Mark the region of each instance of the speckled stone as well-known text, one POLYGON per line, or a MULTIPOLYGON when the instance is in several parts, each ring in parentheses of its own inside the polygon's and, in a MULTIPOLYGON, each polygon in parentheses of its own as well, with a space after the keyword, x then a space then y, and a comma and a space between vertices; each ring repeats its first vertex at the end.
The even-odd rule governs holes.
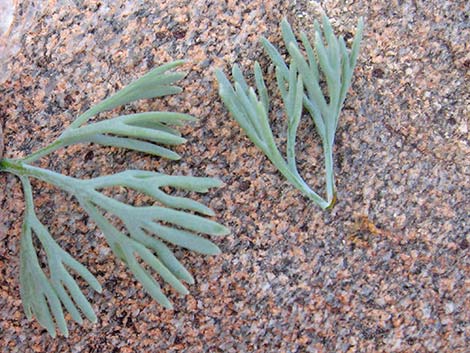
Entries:
MULTIPOLYGON (((104 285, 102 295, 85 290, 99 317, 97 325, 70 323, 71 337, 51 339, 37 323, 26 320, 19 296, 19 238, 23 205, 21 188, 15 177, 0 173, 0 345, 2 352, 432 352, 467 352, 470 345, 470 207, 469 84, 470 52, 469 3, 465 1, 305 1, 177 0, 152 2, 104 1, 67 2, 51 1, 51 6, 43 8, 22 38, 22 48, 9 63, 9 77, 1 87, 0 120, 4 118, 5 156, 19 158, 53 140, 84 109, 157 65, 179 58, 188 59, 182 95, 134 104, 127 111, 155 109, 181 111, 199 117, 199 121, 181 129, 188 142, 176 149, 184 158, 176 163, 132 152, 82 145, 60 150, 39 164, 68 175, 86 178, 134 167, 184 175, 207 175, 221 177, 226 186, 200 197, 233 232, 227 238, 215 240, 224 254, 210 258, 180 250, 175 253, 196 277, 188 296, 180 297, 165 285, 175 310, 164 310, 155 303, 110 252, 95 225, 89 221, 72 198, 43 183, 34 182, 38 215, 66 249, 89 268, 104 285), (286 16, 296 29, 309 30, 321 6, 331 19, 335 29, 349 40, 359 16, 365 17, 364 39, 352 85, 340 119, 335 148, 338 203, 331 212, 322 212, 289 185, 230 117, 217 96, 213 71, 216 66, 226 70, 236 61, 247 72, 258 59, 266 69, 268 82, 274 78, 258 42, 261 34, 280 45, 279 21, 286 16)), ((299 130, 298 155, 302 173, 308 182, 321 191, 323 167, 318 137, 307 116, 299 130)), ((285 136, 283 111, 276 94, 272 107, 272 124, 281 145, 285 136)))

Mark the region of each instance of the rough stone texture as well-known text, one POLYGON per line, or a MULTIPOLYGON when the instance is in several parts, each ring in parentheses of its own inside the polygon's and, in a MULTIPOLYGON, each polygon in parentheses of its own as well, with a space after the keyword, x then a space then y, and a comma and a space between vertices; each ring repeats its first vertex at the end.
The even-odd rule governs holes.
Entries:
MULTIPOLYGON (((470 344, 470 221, 469 73, 470 63, 470 5, 465 1, 300 1, 290 4, 282 0, 255 1, 176 0, 153 2, 115 1, 105 2, 85 1, 79 6, 57 2, 42 10, 22 38, 22 47, 9 64, 9 79, 1 86, 0 119, 4 119, 5 156, 18 158, 53 140, 83 109, 152 68, 173 59, 189 58, 183 94, 167 99, 138 103, 127 109, 166 109, 191 113, 201 120, 181 130, 190 141, 177 149, 184 157, 179 163, 114 149, 77 146, 59 151, 39 164, 69 175, 87 177, 132 167, 164 171, 168 173, 219 176, 227 185, 200 198, 216 211, 218 220, 231 228, 233 234, 217 242, 224 253, 218 257, 205 257, 181 251, 176 252, 197 279, 184 299, 168 291, 176 309, 166 311, 153 302, 108 250, 101 235, 70 197, 42 183, 34 183, 38 213, 65 248, 94 272, 105 288, 102 295, 86 291, 100 319, 96 325, 70 323, 71 337, 52 339, 34 322, 27 322, 19 298, 19 237, 23 207, 21 187, 15 177, 0 173, 0 348, 4 352, 465 352, 470 344), (237 62, 250 71, 254 59, 268 62, 256 42, 262 33, 279 45, 278 22, 286 15, 296 29, 308 29, 320 5, 332 19, 335 29, 349 38, 359 16, 365 16, 365 34, 356 72, 340 121, 335 152, 339 202, 331 212, 322 212, 300 195, 281 176, 228 115, 217 96, 212 69, 237 62)), ((321 186, 322 165, 318 137, 307 118, 301 126, 298 150, 304 175, 311 184, 321 186)), ((273 103, 273 125, 283 141, 281 105, 273 103)))

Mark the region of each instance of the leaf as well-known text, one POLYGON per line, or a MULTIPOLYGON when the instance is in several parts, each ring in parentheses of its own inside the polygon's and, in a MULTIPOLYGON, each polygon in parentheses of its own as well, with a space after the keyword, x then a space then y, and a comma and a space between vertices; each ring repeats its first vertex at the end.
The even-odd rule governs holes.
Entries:
POLYGON ((187 289, 181 284, 180 279, 192 284, 194 280, 187 270, 180 264, 169 249, 162 241, 204 254, 213 255, 221 253, 219 248, 209 240, 197 234, 199 233, 216 236, 222 236, 230 233, 227 228, 207 218, 187 212, 194 211, 206 215, 213 215, 212 211, 205 206, 193 200, 186 198, 168 195, 160 189, 165 186, 179 187, 195 191, 206 192, 209 187, 221 185, 219 181, 209 178, 170 176, 152 172, 136 171, 129 171, 87 180, 79 180, 48 171, 40 179, 62 185, 76 197, 83 208, 98 225, 115 255, 122 259, 152 297, 168 309, 171 305, 161 291, 160 287, 150 274, 138 263, 137 256, 145 263, 155 270, 161 277, 182 294, 187 294, 187 289), (165 206, 133 206, 123 203, 103 194, 98 190, 115 186, 121 186, 141 192, 160 202, 165 206), (117 229, 104 215, 103 210, 121 220, 125 226, 125 232, 117 229), (152 237, 147 233, 154 233, 158 238, 152 237))
POLYGON ((92 199, 98 199, 91 197, 90 201, 78 196, 80 203, 102 230, 110 246, 127 265, 132 272, 153 298, 166 308, 171 308, 171 304, 162 292, 160 287, 150 274, 139 265, 136 256, 137 255, 175 289, 182 294, 187 294, 187 289, 181 284, 180 278, 192 284, 194 280, 187 270, 180 264, 169 249, 162 242, 147 235, 144 230, 149 230, 162 239, 176 245, 205 254, 220 254, 218 247, 208 240, 189 232, 158 224, 157 220, 163 220, 192 230, 208 234, 223 235, 229 231, 224 227, 212 221, 206 220, 202 217, 155 206, 149 207, 137 207, 127 206, 106 196, 100 199, 99 207, 112 213, 124 222, 130 238, 120 231, 108 221, 98 209, 98 204, 92 199))
POLYGON ((180 87, 173 86, 174 83, 182 79, 186 74, 184 73, 166 73, 166 72, 183 64, 184 60, 179 60, 158 67, 148 73, 125 87, 88 110, 77 118, 69 128, 76 128, 87 122, 91 117, 100 113, 137 100, 159 97, 180 93, 182 91, 180 87))
POLYGON ((21 160, 0 159, 0 172, 9 172, 18 176, 23 183, 26 205, 21 242, 20 291, 26 316, 30 318, 34 317, 55 338, 57 328, 64 336, 68 335, 64 309, 70 313, 72 319, 81 324, 84 316, 94 323, 97 318, 91 306, 69 270, 80 276, 96 291, 101 292, 101 286, 95 277, 56 243, 45 226, 38 219, 34 210, 32 190, 29 178, 35 178, 51 184, 75 196, 88 214, 98 225, 115 255, 122 260, 151 296, 166 308, 172 308, 171 303, 163 293, 158 283, 144 266, 148 266, 182 295, 189 293, 182 281, 193 284, 194 279, 189 272, 178 260, 166 243, 207 254, 218 254, 221 250, 205 236, 209 235, 218 236, 229 234, 229 230, 220 224, 203 216, 214 216, 214 212, 202 203, 185 197, 170 195, 165 192, 167 187, 203 193, 222 184, 218 179, 167 175, 139 170, 129 170, 112 175, 86 180, 77 179, 29 164, 59 149, 74 144, 87 142, 139 151, 171 159, 180 159, 179 155, 162 145, 178 145, 186 141, 175 127, 196 119, 189 115, 170 112, 149 112, 124 115, 98 122, 87 123, 92 116, 138 99, 148 98, 176 93, 182 90, 173 83, 184 77, 184 73, 166 72, 180 65, 182 60, 158 68, 91 108, 75 120, 56 141, 21 160), (146 207, 138 207, 123 203, 104 195, 100 190, 112 186, 129 188, 146 195, 159 204, 146 207), (46 275, 39 262, 33 243, 33 236, 37 238, 45 253, 50 277, 46 275), (114 226, 105 216, 104 211, 120 219, 125 226, 124 232, 114 226))
POLYGON ((101 286, 95 277, 82 265, 74 259, 55 242, 48 231, 39 221, 35 213, 33 204, 31 186, 27 178, 21 177, 26 199, 26 208, 21 241, 21 249, 20 254, 21 260, 20 281, 21 295, 26 314, 28 318, 36 317, 41 325, 46 328, 51 336, 56 337, 54 319, 62 335, 69 336, 64 316, 62 305, 69 311, 73 319, 81 324, 83 320, 78 310, 79 308, 92 323, 97 321, 93 309, 75 281, 64 265, 68 266, 76 271, 94 290, 101 292, 101 286), (40 265, 32 240, 33 233, 38 238, 45 251, 50 274, 50 279, 46 276, 40 265), (70 295, 65 291, 66 287, 70 295), (72 296, 74 303, 70 297, 72 296))
POLYGON ((254 72, 256 81, 257 91, 261 98, 265 112, 268 113, 269 111, 269 97, 267 89, 259 63, 256 60, 254 67, 254 72))
POLYGON ((310 43, 305 33, 301 33, 300 38, 306 54, 305 58, 290 25, 285 18, 281 23, 282 36, 290 58, 290 67, 275 47, 264 36, 260 41, 275 67, 277 85, 281 95, 287 117, 287 162, 277 148, 268 121, 268 107, 269 98, 259 64, 255 61, 255 82, 261 99, 259 99, 244 78, 238 66, 234 65, 232 72, 234 87, 220 70, 215 71, 219 85, 219 94, 229 111, 255 145, 261 149, 287 180, 311 200, 324 209, 330 208, 336 199, 332 153, 335 132, 340 112, 352 75, 352 71, 356 62, 362 30, 362 18, 359 22, 350 55, 348 53, 343 39, 335 36, 329 19, 324 14, 322 18, 323 32, 317 20, 314 24, 316 34, 314 44, 310 43), (323 198, 309 187, 298 173, 295 158, 295 148, 296 134, 304 106, 309 112, 322 141, 325 163, 326 185, 326 199, 323 198), (326 79, 329 97, 324 96, 320 80, 321 76, 326 79))
MULTIPOLYGON (((169 249, 161 241, 205 254, 211 255, 220 253, 219 247, 200 235, 224 236, 230 232, 223 225, 200 215, 214 215, 213 211, 202 204, 188 198, 171 196, 161 189, 166 186, 199 192, 207 192, 209 188, 221 185, 220 181, 212 178, 176 176, 170 176, 159 173, 135 170, 130 170, 112 175, 83 180, 63 175, 44 169, 24 164, 24 184, 29 185, 27 175, 58 186, 76 197, 82 207, 96 223, 103 233, 109 245, 117 257, 124 261, 134 275, 154 299, 167 308, 172 306, 153 277, 140 265, 137 257, 156 271, 166 281, 181 293, 187 293, 187 289, 180 283, 180 279, 193 282, 192 276, 176 259, 169 249), (132 206, 105 195, 100 190, 115 186, 128 188, 150 196, 162 205, 144 206, 132 206), (104 216, 104 212, 120 219, 125 226, 124 232, 118 229, 104 216), (150 237, 149 233, 155 234, 156 238, 150 237), (194 214, 189 212, 197 212, 201 214, 194 214)), ((86 316, 92 321, 96 319, 88 303, 72 278, 64 269, 61 263, 67 264, 73 268, 96 289, 100 289, 91 274, 68 256, 55 244, 47 231, 35 218, 31 218, 28 223, 33 225, 50 261, 52 285, 62 295, 64 291, 57 285, 63 283, 72 295, 74 301, 86 316)), ((64 305, 70 305, 70 300, 63 299, 64 305)), ((32 204, 32 195, 26 200, 32 204)), ((70 314, 77 316, 72 308, 70 314)))
POLYGON ((98 135, 91 136, 83 140, 83 142, 92 142, 104 146, 109 146, 123 148, 140 152, 147 153, 153 155, 158 156, 172 160, 178 160, 181 158, 180 155, 164 147, 159 146, 153 143, 148 142, 130 138, 126 138, 114 136, 110 136, 103 134, 96 134, 98 135))

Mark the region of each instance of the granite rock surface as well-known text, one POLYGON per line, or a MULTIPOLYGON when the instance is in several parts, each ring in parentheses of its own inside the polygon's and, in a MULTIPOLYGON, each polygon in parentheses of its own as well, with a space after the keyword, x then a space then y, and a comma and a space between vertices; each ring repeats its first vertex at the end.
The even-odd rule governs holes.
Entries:
MULTIPOLYGON (((22 192, 17 178, 0 173, 0 351, 5 352, 467 352, 470 345, 470 152, 469 135, 470 4, 465 1, 305 1, 257 0, 85 1, 50 1, 48 6, 38 7, 21 36, 21 47, 8 62, 6 80, 0 87, 0 123, 4 129, 5 157, 21 157, 53 140, 81 111, 158 65, 176 59, 187 58, 182 95, 132 104, 126 111, 157 109, 186 112, 200 119, 181 130, 189 142, 176 148, 183 160, 174 162, 122 150, 85 145, 69 147, 41 160, 40 165, 71 176, 86 178, 134 167, 174 174, 220 177, 226 186, 200 197, 232 231, 228 237, 216 240, 223 253, 213 258, 181 251, 175 252, 196 278, 188 296, 181 297, 165 286, 175 310, 166 310, 156 304, 109 251, 100 232, 71 197, 43 183, 33 182, 38 215, 63 247, 93 272, 104 286, 102 295, 86 291, 99 318, 98 324, 69 324, 71 336, 52 339, 35 321, 29 322, 23 313, 19 293, 19 238, 23 209, 22 192), (254 60, 260 60, 269 81, 273 82, 272 68, 257 42, 262 34, 280 47, 279 21, 286 16, 296 30, 309 31, 321 8, 328 14, 336 31, 351 39, 358 17, 364 16, 364 38, 353 82, 340 118, 335 148, 338 203, 332 211, 324 212, 301 196, 298 191, 288 184, 227 113, 217 95, 213 69, 219 67, 227 72, 233 63, 239 63, 245 72, 251 72, 254 60)), ((324 186, 320 142, 307 116, 300 127, 297 147, 301 173, 318 191, 324 186)), ((285 139, 284 118, 278 96, 274 94, 271 121, 281 146, 285 139)))

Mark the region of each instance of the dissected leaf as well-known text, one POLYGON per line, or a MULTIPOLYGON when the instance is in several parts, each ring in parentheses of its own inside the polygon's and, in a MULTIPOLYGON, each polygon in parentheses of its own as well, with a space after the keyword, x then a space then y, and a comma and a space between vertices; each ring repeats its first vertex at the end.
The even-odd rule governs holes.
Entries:
POLYGON ((26 208, 21 240, 21 249, 20 253, 21 261, 20 280, 21 296, 27 317, 30 318, 34 315, 42 326, 46 328, 51 335, 55 337, 55 321, 61 333, 68 337, 68 331, 64 317, 63 306, 69 312, 74 320, 81 324, 83 321, 78 309, 92 322, 96 322, 97 318, 90 304, 65 266, 69 267, 79 274, 95 291, 101 292, 101 286, 95 277, 82 265, 61 248, 54 240, 44 225, 40 223, 35 213, 30 182, 27 178, 21 176, 26 202, 26 208), (41 267, 32 241, 33 235, 37 237, 45 251, 50 274, 50 278, 48 278, 41 267))
POLYGON ((83 316, 95 323, 97 319, 92 307, 78 285, 70 270, 84 279, 95 290, 101 293, 101 286, 92 274, 58 245, 35 214, 30 178, 35 178, 51 184, 75 196, 88 214, 101 230, 115 255, 123 261, 149 294, 166 308, 171 308, 171 303, 163 293, 157 281, 144 266, 149 267, 181 294, 189 293, 182 281, 192 284, 194 279, 186 268, 177 259, 168 244, 210 255, 221 253, 220 249, 204 235, 218 236, 228 234, 228 229, 206 216, 214 216, 214 212, 202 203, 185 197, 167 194, 166 187, 199 192, 207 192, 209 188, 220 186, 221 182, 215 179, 181 176, 170 176, 158 173, 136 170, 130 170, 112 175, 83 180, 70 177, 30 165, 35 161, 61 148, 78 143, 92 143, 135 150, 171 159, 180 159, 179 155, 164 146, 178 145, 186 141, 175 127, 196 119, 186 114, 167 112, 149 112, 124 115, 102 121, 89 123, 92 116, 139 99, 157 97, 180 92, 180 88, 173 84, 186 74, 168 71, 182 64, 181 60, 157 68, 88 110, 74 121, 56 141, 20 160, 0 159, 0 171, 14 173, 23 183, 26 205, 21 242, 20 290, 25 313, 28 318, 34 317, 52 336, 56 336, 56 326, 63 335, 68 335, 64 309, 69 312, 74 321, 83 323, 83 316), (139 207, 123 203, 103 194, 101 190, 114 186, 128 188, 146 195, 159 204, 139 207), (35 236, 45 252, 49 276, 41 266, 33 242, 35 236), (119 218, 124 225, 124 229, 119 229, 108 219, 108 215, 119 218))
POLYGON ((87 122, 89 118, 105 111, 110 110, 122 105, 141 99, 160 97, 168 95, 180 93, 182 91, 180 87, 173 86, 174 83, 182 79, 186 74, 181 72, 171 73, 166 72, 183 64, 184 60, 179 60, 158 67, 126 86, 122 89, 91 108, 81 115, 71 124, 70 128, 78 127, 87 122))
POLYGON ((289 23, 285 19, 281 23, 282 37, 290 57, 289 66, 284 60, 279 51, 265 38, 261 38, 261 43, 274 65, 277 83, 284 105, 287 117, 287 162, 276 147, 268 120, 268 108, 269 97, 267 93, 259 64, 255 63, 255 81, 260 98, 257 97, 254 91, 245 80, 239 67, 235 64, 232 70, 233 86, 220 70, 215 72, 219 83, 219 94, 228 109, 255 145, 260 148, 290 183, 300 190, 303 194, 324 209, 330 208, 336 200, 333 165, 333 143, 339 115, 347 91, 350 85, 353 69, 356 63, 363 26, 362 19, 359 21, 351 51, 347 50, 343 39, 335 36, 327 16, 322 16, 323 31, 316 20, 314 24, 315 32, 315 39, 313 46, 305 33, 301 33, 300 38, 306 57, 303 53, 289 23), (309 187, 298 173, 295 158, 295 145, 297 129, 304 106, 310 114, 323 144, 326 176, 326 198, 321 197, 309 187), (322 78, 326 80, 327 94, 324 94, 321 83, 322 78))

